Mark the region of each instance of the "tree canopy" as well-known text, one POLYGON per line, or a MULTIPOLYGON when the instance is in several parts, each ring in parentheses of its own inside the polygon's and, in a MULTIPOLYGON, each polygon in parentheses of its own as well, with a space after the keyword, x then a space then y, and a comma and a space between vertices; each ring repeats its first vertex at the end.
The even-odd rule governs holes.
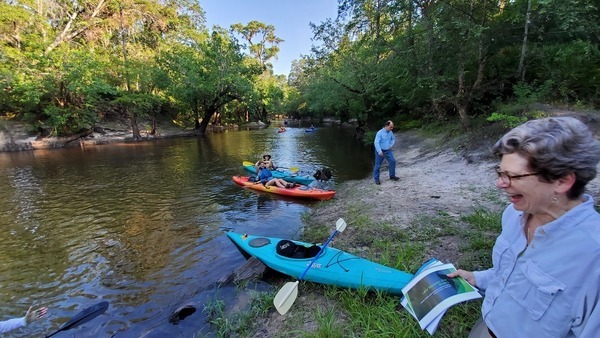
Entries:
POLYGON ((394 116, 438 121, 457 119, 466 123, 475 116, 486 116, 499 111, 507 115, 522 114, 525 106, 534 100, 594 106, 600 105, 600 76, 599 29, 600 1, 522 0, 396 0, 340 0, 337 18, 313 25, 313 31, 320 44, 313 48, 313 52, 294 65, 289 83, 299 91, 290 110, 302 115, 334 115, 346 120, 376 121, 394 116))
POLYGON ((73 135, 90 128, 100 119, 125 118, 131 121, 134 139, 140 136, 137 124, 141 117, 153 118, 161 114, 196 127, 202 135, 211 124, 269 121, 275 113, 300 118, 317 118, 334 115, 344 121, 355 119, 361 124, 392 118, 431 121, 457 120, 466 123, 478 116, 507 120, 526 113, 530 102, 543 101, 594 107, 600 106, 600 0, 481 0, 338 0, 338 16, 312 25, 315 44, 311 52, 294 61, 289 77, 273 75, 271 63, 277 56, 282 39, 277 36, 275 26, 256 21, 206 29, 203 9, 197 2, 185 0, 86 0, 78 2, 13 0, 0 3, 0 116, 16 116, 31 122, 33 128, 52 135, 73 135))

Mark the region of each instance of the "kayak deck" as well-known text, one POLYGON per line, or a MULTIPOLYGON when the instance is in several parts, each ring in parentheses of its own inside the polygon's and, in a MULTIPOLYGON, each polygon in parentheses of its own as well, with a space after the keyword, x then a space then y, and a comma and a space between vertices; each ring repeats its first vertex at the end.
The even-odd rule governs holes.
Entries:
MULTIPOLYGON (((311 184, 315 179, 311 176, 305 175, 301 175, 293 174, 276 170, 270 170, 274 178, 281 178, 289 182, 293 183, 297 183, 305 185, 311 184)), ((256 174, 257 172, 256 168, 252 165, 243 165, 244 169, 251 173, 256 174)))
POLYGON ((238 185, 254 190, 272 193, 285 196, 304 198, 323 200, 328 200, 334 197, 336 191, 332 190, 326 190, 310 187, 303 185, 296 185, 292 188, 280 188, 276 186, 266 186, 259 182, 254 182, 250 181, 248 176, 233 176, 232 179, 238 185))
MULTIPOLYGON (((413 278, 412 274, 388 267, 332 247, 326 247, 305 275, 303 280, 355 289, 364 288, 396 294, 400 294, 403 287, 413 278)), ((246 258, 254 256, 270 268, 290 276, 297 278, 301 275, 316 254, 313 245, 304 242, 284 240, 279 238, 249 235, 232 232, 227 232, 228 237, 246 258), (291 244, 303 247, 305 252, 312 251, 312 257, 307 256, 295 258, 283 256, 277 252, 277 246, 281 243, 291 244)))

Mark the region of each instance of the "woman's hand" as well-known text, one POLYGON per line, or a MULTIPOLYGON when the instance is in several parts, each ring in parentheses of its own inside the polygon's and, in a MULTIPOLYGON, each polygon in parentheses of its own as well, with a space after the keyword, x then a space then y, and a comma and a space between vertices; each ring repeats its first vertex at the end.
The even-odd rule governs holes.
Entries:
POLYGON ((33 310, 33 306, 31 306, 28 310, 25 317, 26 321, 27 325, 28 324, 34 321, 42 318, 46 315, 47 309, 46 307, 38 308, 40 309, 33 310))
POLYGON ((477 286, 473 272, 460 269, 452 273, 448 274, 447 273, 447 277, 453 278, 459 276, 463 278, 470 284, 473 286, 477 287, 477 286))

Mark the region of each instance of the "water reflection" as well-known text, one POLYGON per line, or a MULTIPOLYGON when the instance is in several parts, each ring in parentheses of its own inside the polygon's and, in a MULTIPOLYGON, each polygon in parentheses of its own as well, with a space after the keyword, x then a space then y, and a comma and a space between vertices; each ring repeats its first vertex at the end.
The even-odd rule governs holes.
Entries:
POLYGON ((344 130, 323 128, 314 133, 304 133, 302 128, 289 128, 286 133, 278 134, 273 130, 228 132, 203 138, 176 139, 145 143, 0 154, 0 242, 0 319, 22 316, 31 303, 50 307, 47 319, 13 333, 14 337, 24 337, 52 331, 79 311, 101 300, 109 300, 110 306, 108 312, 72 332, 76 336, 166 336, 210 331, 200 310, 175 327, 167 322, 169 314, 181 305, 191 303, 200 307, 215 294, 215 282, 239 266, 244 259, 222 233, 223 229, 280 237, 296 237, 301 226, 300 215, 318 202, 303 201, 242 189, 231 182, 232 175, 243 174, 241 161, 257 159, 268 151, 280 166, 299 166, 306 175, 326 165, 335 173, 330 185, 343 180, 366 177, 371 171, 370 150, 353 145, 344 130))

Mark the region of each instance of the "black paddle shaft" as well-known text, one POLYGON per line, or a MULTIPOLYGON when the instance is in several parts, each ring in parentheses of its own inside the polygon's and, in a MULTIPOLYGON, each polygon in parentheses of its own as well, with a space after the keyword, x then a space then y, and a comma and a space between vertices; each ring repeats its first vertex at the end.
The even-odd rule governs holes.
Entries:
POLYGON ((46 336, 46 338, 50 337, 62 331, 65 331, 82 324, 87 322, 95 318, 106 311, 109 307, 109 303, 107 301, 103 301, 90 307, 85 309, 73 317, 66 323, 62 325, 59 329, 51 334, 46 336))

